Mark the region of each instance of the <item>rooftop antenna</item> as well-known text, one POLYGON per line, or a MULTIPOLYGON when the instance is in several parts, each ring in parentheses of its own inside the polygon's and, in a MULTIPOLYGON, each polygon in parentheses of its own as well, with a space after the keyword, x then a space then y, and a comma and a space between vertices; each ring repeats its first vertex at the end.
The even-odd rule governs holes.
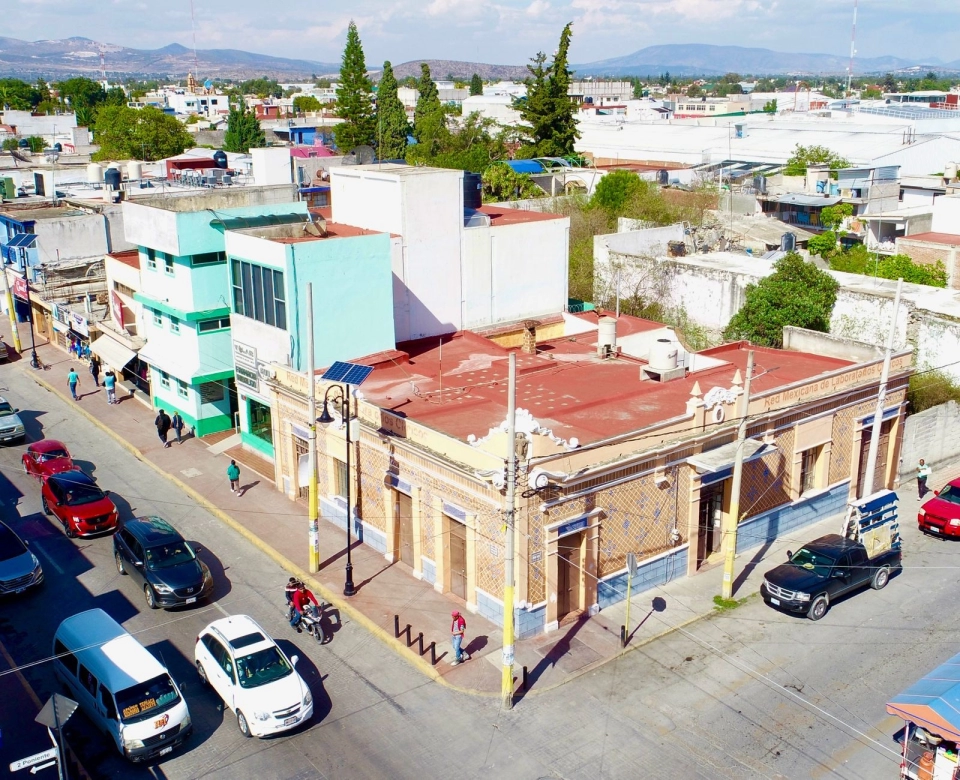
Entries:
POLYGON ((99 54, 101 73, 101 77, 105 87, 107 79, 105 69, 105 46, 102 42, 99 45, 99 54))
POLYGON ((195 15, 194 0, 190 0, 191 14, 191 24, 193 40, 194 66, 194 76, 198 78, 199 74, 198 61, 196 43, 195 15))
POLYGON ((848 97, 850 94, 854 61, 854 57, 856 52, 855 46, 858 0, 854 0, 854 6, 850 55, 850 59, 848 69, 848 75, 846 92, 848 97))

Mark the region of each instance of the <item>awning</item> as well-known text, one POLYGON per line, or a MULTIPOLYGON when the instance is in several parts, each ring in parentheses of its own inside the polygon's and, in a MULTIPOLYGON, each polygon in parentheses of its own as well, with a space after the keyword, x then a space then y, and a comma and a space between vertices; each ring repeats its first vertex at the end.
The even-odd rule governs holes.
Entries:
POLYGON ((116 369, 122 369, 136 356, 136 352, 107 335, 103 334, 90 344, 90 352, 97 355, 106 364, 116 369))
MULTIPOLYGON (((687 462, 694 466, 699 474, 705 475, 701 478, 701 484, 707 484, 724 479, 731 475, 734 462, 737 454, 738 442, 734 441, 711 450, 687 458, 687 462)), ((743 455, 744 463, 753 460, 775 450, 775 445, 769 444, 753 439, 746 439, 743 444, 743 455)))
POLYGON ((946 739, 960 742, 960 655, 957 655, 919 680, 887 704, 886 708, 888 713, 914 723, 946 739))

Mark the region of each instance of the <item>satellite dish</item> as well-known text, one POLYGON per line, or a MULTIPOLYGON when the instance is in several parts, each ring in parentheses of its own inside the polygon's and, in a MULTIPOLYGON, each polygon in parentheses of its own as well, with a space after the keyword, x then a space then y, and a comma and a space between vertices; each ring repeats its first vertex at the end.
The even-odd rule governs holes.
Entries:
POLYGON ((368 145, 361 145, 351 150, 345 157, 343 164, 358 165, 370 164, 376 162, 376 154, 373 148, 368 145))

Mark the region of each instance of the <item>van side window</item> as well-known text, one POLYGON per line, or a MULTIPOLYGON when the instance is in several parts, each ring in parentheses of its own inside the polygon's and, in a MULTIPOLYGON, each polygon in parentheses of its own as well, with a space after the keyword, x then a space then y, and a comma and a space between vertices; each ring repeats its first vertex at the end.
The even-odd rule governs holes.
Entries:
POLYGON ((112 720, 117 720, 117 713, 116 708, 112 694, 101 684, 99 688, 100 699, 103 706, 106 717, 112 720))
POLYGON ((78 663, 76 658, 72 653, 68 652, 65 646, 60 640, 56 640, 54 647, 54 652, 58 660, 72 675, 76 676, 78 667, 78 663))
POLYGON ((79 667, 79 672, 78 676, 81 684, 88 691, 92 697, 96 698, 98 682, 96 678, 86 667, 81 664, 79 667))

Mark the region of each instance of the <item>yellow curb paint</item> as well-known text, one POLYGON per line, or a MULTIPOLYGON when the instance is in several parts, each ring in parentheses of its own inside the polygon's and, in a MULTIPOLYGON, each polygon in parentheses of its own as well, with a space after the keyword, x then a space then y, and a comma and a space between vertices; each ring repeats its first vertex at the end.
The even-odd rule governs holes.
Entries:
MULTIPOLYGON (((234 530, 289 573, 311 584, 312 589, 319 591, 325 600, 335 606, 375 636, 393 652, 411 664, 434 681, 460 693, 482 697, 500 697, 499 691, 491 692, 457 686, 443 677, 438 670, 415 653, 404 647, 384 629, 364 614, 336 596, 309 573, 269 545, 181 480, 163 469, 81 406, 75 406, 87 419, 112 437, 142 462, 147 464, 159 474, 175 484, 201 506, 234 530)), ((597 661, 572 674, 562 681, 551 686, 528 692, 523 692, 523 696, 543 694, 556 689, 623 656, 704 618, 713 613, 698 615, 635 644, 622 649, 611 657, 597 661)), ((67 401, 66 396, 53 386, 40 377, 31 375, 37 383, 67 401)))

